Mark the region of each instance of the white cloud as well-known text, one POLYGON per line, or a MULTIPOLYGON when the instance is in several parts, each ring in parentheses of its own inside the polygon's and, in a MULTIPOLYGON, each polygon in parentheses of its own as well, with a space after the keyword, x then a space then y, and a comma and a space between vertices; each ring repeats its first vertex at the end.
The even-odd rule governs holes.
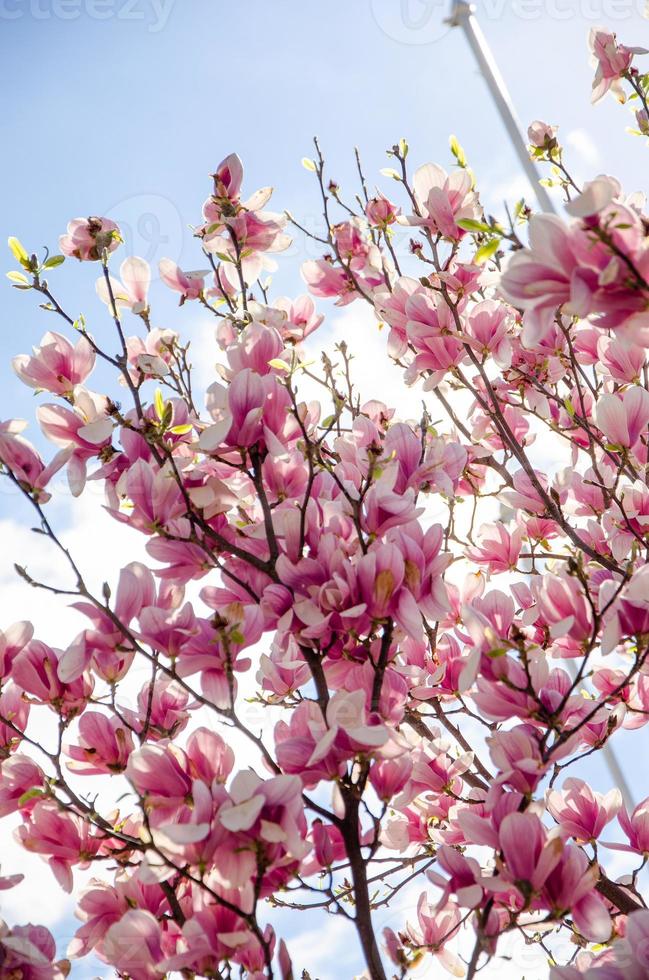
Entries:
MULTIPOLYGON (((600 151, 587 131, 582 128, 578 128, 569 131, 566 135, 565 140, 565 145, 573 150, 579 158, 579 162, 591 168, 597 167, 601 161, 601 156, 600 151)), ((569 159, 567 162, 568 169, 571 169, 569 159)))
MULTIPOLYGON (((302 969, 306 968, 317 980, 338 980, 342 977, 351 976, 354 970, 360 969, 359 954, 353 924, 341 918, 326 915, 320 927, 305 929, 286 941, 292 959, 295 975, 300 977, 302 969)), ((296 925, 300 921, 296 915, 296 925)))
MULTIPOLYGON (((479 188, 481 201, 486 211, 502 215, 504 211, 504 201, 509 206, 510 210, 517 201, 524 197, 531 206, 535 206, 534 191, 529 181, 522 173, 512 175, 506 179, 499 179, 492 181, 487 178, 480 181, 479 188)), ((539 177, 543 176, 539 172, 539 177)))

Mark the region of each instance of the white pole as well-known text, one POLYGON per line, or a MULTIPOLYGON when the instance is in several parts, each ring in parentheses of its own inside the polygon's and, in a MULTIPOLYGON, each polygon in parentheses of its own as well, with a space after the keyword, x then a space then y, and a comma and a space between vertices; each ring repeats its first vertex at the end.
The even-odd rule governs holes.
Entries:
MULTIPOLYGON (((447 23, 455 27, 461 27, 491 94, 517 156, 535 194, 541 210, 546 213, 556 213, 553 203, 545 187, 539 183, 539 176, 535 165, 530 156, 505 83, 497 64, 478 23, 474 15, 475 7, 465 0, 454 0, 452 11, 447 23)), ((607 741, 602 750, 607 767, 615 784, 621 791, 625 804, 630 810, 633 806, 633 797, 625 775, 611 745, 607 741)), ((576 673, 573 663, 569 662, 569 668, 574 677, 576 673)))
POLYGON ((482 31, 474 16, 475 7, 464 0, 454 0, 451 14, 447 22, 452 26, 461 26, 490 92, 517 156, 535 194, 541 210, 547 213, 555 213, 555 208, 545 187, 539 183, 539 175, 535 165, 531 159, 510 97, 503 78, 482 31))

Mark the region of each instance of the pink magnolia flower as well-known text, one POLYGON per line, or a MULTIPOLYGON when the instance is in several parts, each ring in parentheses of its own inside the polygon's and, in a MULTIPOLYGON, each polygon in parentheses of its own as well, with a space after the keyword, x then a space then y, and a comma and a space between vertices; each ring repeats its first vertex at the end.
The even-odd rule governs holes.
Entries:
POLYGON ((346 271, 333 263, 331 256, 326 256, 321 259, 307 261, 301 265, 301 275, 312 295, 325 298, 337 298, 336 305, 340 306, 348 304, 358 297, 354 282, 346 271))
POLYGON ((66 455, 58 454, 47 467, 40 455, 28 440, 21 435, 27 424, 25 421, 13 419, 0 423, 0 462, 11 472, 21 485, 39 501, 44 503, 51 497, 45 489, 52 477, 66 462, 66 455))
POLYGON ((135 907, 151 912, 155 916, 168 914, 168 906, 163 892, 158 883, 148 885, 142 883, 137 873, 128 878, 123 871, 116 875, 114 886, 97 879, 92 879, 88 888, 81 894, 75 913, 82 923, 68 947, 68 955, 73 958, 83 957, 93 949, 103 958, 103 942, 110 926, 119 921, 128 910, 135 907))
POLYGON ((76 386, 72 394, 73 410, 54 404, 46 404, 39 407, 37 417, 44 435, 63 450, 60 455, 62 465, 67 462, 68 482, 73 496, 79 496, 83 490, 86 481, 88 460, 99 455, 102 449, 109 445, 114 427, 114 423, 108 415, 109 403, 106 397, 90 391, 81 386, 76 386))
POLYGON ((171 289, 181 294, 181 304, 187 300, 197 299, 205 289, 205 277, 209 274, 209 270, 204 270, 188 272, 183 272, 178 265, 168 258, 162 258, 159 263, 159 271, 162 281, 171 289))
POLYGON ((190 709, 195 706, 188 693, 179 683, 168 678, 157 678, 152 691, 150 682, 144 684, 137 697, 137 710, 122 708, 122 714, 134 731, 147 737, 149 741, 173 738, 185 729, 190 719, 190 709))
POLYGON ((538 594, 538 609, 545 624, 549 627, 552 638, 558 641, 558 646, 563 649, 566 656, 574 655, 580 650, 580 645, 588 641, 592 632, 592 611, 583 589, 578 580, 564 573, 544 575, 538 594))
POLYGON ((79 731, 76 742, 64 746, 66 753, 72 761, 68 765, 68 769, 82 774, 91 775, 104 773, 109 774, 123 771, 126 767, 129 755, 134 749, 133 736, 117 716, 108 717, 95 711, 86 711, 79 720, 79 731))
POLYGON ((66 980, 70 964, 65 961, 55 962, 56 942, 49 930, 44 927, 31 924, 11 928, 0 918, 0 976, 7 980, 19 977, 23 980, 66 980))
POLYGON ((115 250, 122 241, 118 226, 111 220, 104 217, 91 217, 87 218, 76 218, 67 225, 67 233, 59 237, 59 245, 64 255, 87 261, 96 261, 101 259, 104 251, 111 252, 115 250))
POLYGON ((541 149, 545 149, 555 143, 558 128, 540 120, 535 120, 529 126, 527 131, 528 139, 532 147, 541 149))
POLYGON ((463 785, 461 777, 470 767, 473 754, 465 752, 455 759, 450 752, 450 746, 439 739, 435 739, 413 753, 412 759, 413 765, 409 788, 411 797, 423 793, 441 794, 450 791, 457 795, 461 794, 463 785))
POLYGON ((473 190, 471 177, 467 170, 459 169, 448 175, 440 166, 433 164, 426 164, 416 171, 413 178, 413 187, 419 213, 397 218, 400 223, 412 226, 423 226, 440 235, 451 240, 458 240, 465 232, 458 226, 457 221, 469 219, 474 220, 480 217, 481 211, 477 195, 473 190))
POLYGON ((583 318, 597 313, 597 326, 613 329, 645 323, 649 297, 643 288, 628 288, 626 257, 640 269, 649 264, 649 254, 638 214, 620 200, 620 186, 609 178, 599 178, 596 187, 589 189, 570 206, 571 212, 587 220, 567 225, 555 215, 534 215, 529 224, 529 247, 514 253, 502 277, 499 289, 507 300, 525 311, 522 340, 526 347, 533 348, 551 332, 556 311, 561 307, 565 313, 583 318), (593 222, 611 240, 612 248, 593 231, 593 222))
POLYGON ((598 340, 594 363, 598 362, 598 369, 609 373, 614 380, 622 384, 638 384, 641 378, 645 360, 644 348, 631 342, 611 337, 601 336, 598 331, 598 340))
POLYGON ((519 887, 526 883, 531 890, 539 892, 550 874, 560 860, 563 849, 561 838, 557 836, 549 837, 537 815, 527 812, 514 812, 504 816, 499 829, 499 842, 504 858, 504 876, 519 887))
POLYGON ((597 28, 591 28, 588 41, 596 71, 592 87, 592 102, 596 104, 610 89, 620 102, 625 102, 625 96, 621 80, 630 67, 635 54, 641 54, 646 53, 645 49, 637 47, 632 48, 617 43, 616 34, 597 28))
POLYGON ((375 197, 370 199, 365 206, 365 214, 369 223, 374 226, 385 230, 396 221, 402 210, 390 201, 387 197, 380 193, 375 197))
POLYGON ((460 853, 453 847, 443 844, 437 851, 437 863, 449 875, 447 879, 433 871, 426 873, 432 882, 443 888, 443 893, 439 903, 442 907, 451 895, 455 895, 459 905, 470 908, 477 906, 483 898, 482 875, 480 864, 476 859, 460 853))
POLYGON ((491 756, 499 771, 499 782, 505 784, 522 793, 533 793, 549 767, 549 763, 543 761, 540 748, 538 732, 529 725, 519 725, 507 731, 499 731, 487 739, 491 756))
POLYGON ((595 416, 598 425, 610 443, 631 449, 635 446, 642 435, 647 436, 647 427, 649 423, 649 393, 642 387, 635 385, 626 389, 622 395, 612 394, 602 394, 596 403, 595 416))
POLYGON ((30 387, 70 397, 76 385, 83 383, 92 372, 95 362, 95 353, 86 337, 80 337, 75 347, 66 337, 56 333, 47 332, 42 339, 40 347, 33 348, 33 355, 18 355, 13 360, 13 367, 20 379, 30 387))
POLYGON ((15 658, 33 637, 33 625, 25 620, 16 623, 4 630, 0 630, 0 679, 3 679, 9 675, 12 663, 15 658))
POLYGON ((157 526, 162 526, 184 514, 186 507, 179 487, 170 470, 156 466, 140 458, 130 468, 125 476, 123 488, 134 509, 127 520, 129 524, 149 533, 153 532, 157 526))
POLYGON ((18 746, 26 729, 30 711, 30 703, 22 697, 22 693, 15 683, 8 683, 4 680, 0 694, 0 760, 11 754, 18 746))
POLYGON ((29 757, 19 753, 15 753, 0 764, 0 817, 21 810, 28 811, 34 804, 34 799, 45 793, 45 775, 38 765, 29 757), (33 791, 33 798, 20 803, 24 796, 33 791))
POLYGON ((628 840, 629 844, 607 842, 603 845, 610 849, 633 852, 644 855, 649 855, 649 796, 638 804, 629 816, 626 806, 622 806, 618 815, 620 825, 628 840))
POLYGON ((485 525, 480 529, 477 546, 467 549, 467 558, 479 565, 486 565, 490 574, 505 572, 516 568, 522 545, 522 530, 516 527, 512 532, 508 531, 503 524, 485 525))
POLYGON ((293 641, 285 651, 278 646, 274 647, 269 657, 266 653, 261 653, 259 670, 257 678, 270 700, 280 700, 300 688, 303 684, 307 683, 311 675, 307 664, 297 649, 297 644, 293 641))
POLYGON ((465 329, 469 345, 481 356, 492 355, 495 362, 500 368, 508 368, 511 363, 512 352, 510 336, 513 321, 510 311, 501 303, 494 300, 484 300, 472 307, 465 317, 465 329))
POLYGON ((614 789, 605 794, 596 793, 586 782, 573 776, 565 780, 560 791, 554 790, 549 791, 546 797, 546 806, 561 828, 579 842, 593 841, 599 837, 605 825, 610 822, 622 807, 622 797, 619 789, 614 789))
POLYGON ((608 602, 611 596, 612 604, 608 612, 608 619, 601 638, 602 653, 609 654, 624 638, 641 636, 649 632, 649 593, 647 589, 649 581, 649 566, 644 565, 637 570, 620 594, 616 596, 614 582, 603 583, 601 591, 601 601, 608 602))
POLYGON ((130 337, 126 340, 129 362, 129 372, 136 385, 143 377, 158 378, 166 376, 169 372, 169 365, 172 360, 174 349, 177 348, 178 336, 173 330, 154 328, 148 332, 145 338, 135 337, 130 337))
POLYGON ((185 753, 172 743, 145 744, 129 755, 126 768, 126 775, 141 796, 145 798, 149 808, 156 810, 156 819, 173 819, 186 799, 191 797, 192 780, 188 771, 185 753))
POLYGON ((570 913, 576 927, 585 938, 594 942, 605 942, 610 939, 612 930, 612 920, 606 905, 594 888, 601 874, 596 864, 590 864, 587 856, 581 848, 569 844, 562 850, 559 860, 546 877, 543 887, 541 902, 557 917, 570 913))
POLYGON ((70 893, 73 885, 72 867, 86 868, 98 850, 102 839, 83 818, 69 811, 65 811, 55 801, 43 800, 36 803, 31 812, 28 820, 17 829, 16 836, 22 846, 28 851, 41 854, 47 861, 60 886, 65 892, 70 893))
POLYGON ((93 683, 89 676, 81 674, 69 683, 62 682, 58 674, 60 653, 40 641, 31 640, 14 660, 12 675, 13 681, 38 702, 49 705, 53 709, 65 716, 72 716, 84 708, 93 688, 93 683))
POLYGON ((416 505, 415 492, 411 487, 399 494, 392 491, 396 477, 396 470, 388 471, 374 483, 366 495, 364 502, 363 526, 368 531, 379 538, 389 530, 411 522, 422 512, 416 505))
POLYGON ((273 307, 280 310, 285 314, 285 318, 277 327, 284 340, 298 342, 303 340, 320 327, 324 319, 323 315, 317 313, 314 301, 307 295, 301 295, 292 301, 282 296, 273 301, 273 307))
POLYGON ((143 258, 133 256, 125 259, 120 266, 120 282, 109 275, 109 283, 105 277, 100 277, 96 282, 96 290, 100 299, 110 308, 114 302, 117 309, 127 308, 137 315, 147 310, 148 300, 148 291, 151 279, 151 273, 149 265, 143 258))
POLYGON ((405 786, 412 775, 413 760, 406 754, 393 759, 376 759, 370 770, 370 781, 380 799, 387 803, 395 797, 405 786))
POLYGON ((454 903, 449 902, 441 909, 430 904, 425 893, 422 893, 417 904, 417 924, 408 924, 405 931, 408 943, 416 949, 428 949, 451 975, 458 977, 464 976, 465 971, 458 956, 446 947, 459 930, 462 918, 460 910, 454 903))
POLYGON ((164 957, 162 929, 160 924, 150 912, 142 909, 130 909, 114 924, 107 931, 102 943, 103 957, 122 974, 128 976, 134 980, 159 980, 167 971, 158 966, 164 957))
POLYGON ((285 773, 299 774, 306 787, 315 786, 322 779, 333 779, 343 771, 344 763, 358 751, 373 751, 384 745, 388 738, 388 729, 382 724, 371 725, 367 723, 364 691, 359 691, 352 693, 336 692, 329 702, 326 723, 318 705, 310 701, 303 702, 291 715, 289 722, 279 721, 275 728, 275 742, 278 761, 285 773))
POLYGON ((232 153, 221 162, 212 176, 214 181, 214 196, 219 199, 234 202, 238 201, 243 179, 243 163, 236 153, 232 153))
POLYGON ((284 233, 287 220, 284 215, 260 210, 272 194, 272 188, 263 188, 238 208, 234 215, 223 214, 221 218, 202 230, 203 247, 206 251, 218 255, 222 260, 219 269, 219 278, 224 277, 227 285, 240 289, 239 264, 244 283, 253 284, 265 268, 270 272, 277 266, 266 254, 284 251, 291 243, 290 236, 284 233))
POLYGON ((275 359, 280 359, 284 351, 284 343, 280 334, 276 329, 259 322, 253 321, 238 334, 236 341, 227 347, 226 352, 231 369, 235 374, 248 368, 260 375, 270 374, 273 369, 269 362, 275 359))
POLYGON ((388 351, 391 356, 398 357, 405 353, 407 348, 406 327, 409 317, 406 311, 406 304, 410 296, 419 292, 423 292, 424 287, 415 279, 403 276, 395 281, 392 291, 378 289, 374 295, 375 307, 376 311, 391 327, 388 344, 388 351))

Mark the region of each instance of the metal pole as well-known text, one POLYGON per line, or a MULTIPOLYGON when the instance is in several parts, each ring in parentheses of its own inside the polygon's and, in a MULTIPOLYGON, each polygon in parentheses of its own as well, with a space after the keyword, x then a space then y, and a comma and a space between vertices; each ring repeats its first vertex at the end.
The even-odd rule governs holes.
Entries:
POLYGON ((517 156, 535 194, 541 210, 547 213, 555 213, 555 208, 545 187, 539 183, 539 175, 521 133, 521 128, 503 78, 482 31, 474 16, 475 7, 464 0, 454 0, 451 14, 447 21, 451 26, 459 26, 463 31, 490 92, 517 156))
MULTIPOLYGON (((462 28, 481 72, 485 80, 515 151, 543 212, 555 214, 556 210, 546 188, 539 183, 539 176, 535 165, 530 156, 505 83, 482 31, 474 16, 475 7, 465 0, 454 0, 451 15, 446 22, 452 26, 462 28)), ((626 806, 630 809, 633 807, 633 796, 625 775, 611 745, 607 742, 603 747, 602 752, 611 777, 621 792, 626 806)), ((575 677, 577 672, 575 666, 569 661, 569 672, 575 677)))

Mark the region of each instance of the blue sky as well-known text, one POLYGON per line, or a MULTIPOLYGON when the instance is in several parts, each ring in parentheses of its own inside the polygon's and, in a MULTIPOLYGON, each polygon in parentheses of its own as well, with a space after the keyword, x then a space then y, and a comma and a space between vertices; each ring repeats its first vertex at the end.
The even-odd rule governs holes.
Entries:
MULTIPOLYGON (((276 188, 272 206, 289 209, 305 224, 318 218, 314 178, 299 165, 318 134, 334 177, 351 189, 354 144, 360 147, 369 181, 394 190, 377 172, 387 163, 383 150, 403 135, 409 140, 413 164, 433 160, 449 166, 448 134, 455 133, 465 148, 488 205, 496 208, 505 194, 515 201, 526 187, 461 32, 443 27, 446 5, 438 0, 183 0, 0 0, 0 80, 5 97, 0 123, 1 242, 16 234, 29 249, 55 245, 68 220, 78 215, 109 214, 125 228, 128 249, 155 262, 166 254, 190 270, 203 264, 187 225, 197 222, 210 186, 208 175, 225 155, 235 149, 245 162, 247 190, 270 183, 276 188)), ((575 171, 581 178, 614 171, 630 191, 643 187, 647 148, 623 132, 632 117, 609 98, 592 109, 586 36, 590 27, 601 24, 617 31, 621 40, 649 47, 649 22, 641 17, 641 0, 481 0, 477 12, 524 123, 540 117, 559 126, 575 171)), ((0 418, 32 416, 36 401, 11 373, 8 359, 37 343, 45 330, 61 328, 30 296, 0 283, 0 364, 0 418)), ((91 325, 102 311, 94 293, 94 271, 68 262, 50 278, 71 313, 87 312, 91 325)), ((280 292, 302 291, 297 271, 306 249, 299 239, 274 279, 280 292)), ((154 286, 159 326, 181 327, 186 311, 177 314, 173 298, 154 286)), ((0 495, 4 534, 12 518, 25 516, 13 496, 0 495)), ((319 938, 339 942, 338 930, 301 937, 305 949, 319 938)), ((324 962, 321 979, 340 975, 324 962)), ((13 267, 8 250, 0 268, 13 267)))

